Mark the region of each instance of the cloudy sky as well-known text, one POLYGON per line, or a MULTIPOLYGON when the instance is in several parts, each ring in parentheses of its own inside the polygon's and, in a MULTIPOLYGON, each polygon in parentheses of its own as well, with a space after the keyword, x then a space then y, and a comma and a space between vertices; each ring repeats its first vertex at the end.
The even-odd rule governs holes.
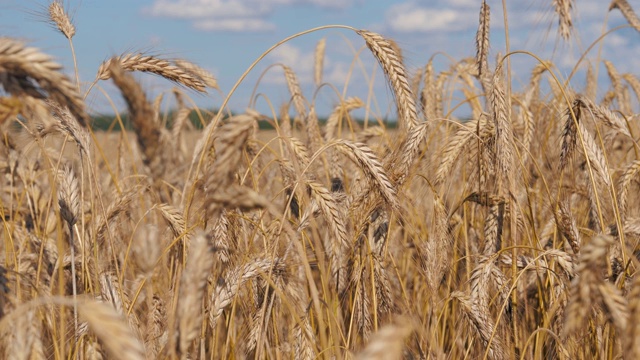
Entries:
MULTIPOLYGON (((77 30, 74 40, 81 80, 90 84, 100 63, 111 56, 127 52, 144 52, 170 58, 186 58, 211 71, 217 78, 225 96, 250 64, 272 45, 293 34, 324 25, 339 24, 375 31, 394 39, 402 49, 409 73, 413 73, 433 57, 436 70, 447 70, 454 60, 475 55, 474 43, 480 0, 434 0, 428 1, 394 0, 378 1, 354 0, 64 0, 64 6, 72 14, 77 30)), ((341 94, 366 99, 373 88, 371 111, 383 117, 390 114, 391 93, 363 42, 353 31, 342 29, 327 29, 302 36, 285 43, 261 61, 231 97, 230 107, 238 112, 249 105, 252 93, 256 94, 259 111, 268 112, 289 100, 281 67, 269 65, 283 64, 292 68, 298 76, 307 98, 314 99, 319 113, 327 113, 341 94), (316 94, 313 82, 314 48, 321 38, 326 38, 324 81, 333 85, 322 87, 316 94)), ((582 53, 601 33, 626 22, 617 10, 608 13, 609 0, 577 0, 572 15, 576 26, 573 41, 565 43, 556 36, 557 21, 551 0, 509 0, 507 4, 510 46, 512 50, 526 50, 556 63, 560 75, 566 76, 582 53)), ((0 35, 20 38, 54 56, 72 74, 73 65, 67 40, 46 22, 47 0, 0 0, 0 35)), ((596 47, 589 54, 588 59, 595 64, 599 54, 613 61, 621 72, 637 72, 640 67, 640 35, 626 27, 609 35, 602 48, 596 47)), ((491 10, 491 59, 505 51, 505 30, 501 0, 488 0, 491 10)), ((527 81, 529 71, 536 62, 525 54, 512 57, 514 89, 527 81)), ((211 91, 206 95, 187 92, 198 105, 209 108, 219 107, 223 99, 222 94, 211 91)), ((153 76, 138 75, 151 95, 171 88, 173 84, 153 76)), ((88 96, 92 109, 97 112, 109 112, 109 101, 98 88, 88 96)), ((122 103, 110 83, 102 81, 100 85, 118 104, 122 103)), ((577 89, 582 86, 584 79, 579 77, 572 83, 577 89)), ((634 8, 640 10, 640 0, 628 0, 634 8)))

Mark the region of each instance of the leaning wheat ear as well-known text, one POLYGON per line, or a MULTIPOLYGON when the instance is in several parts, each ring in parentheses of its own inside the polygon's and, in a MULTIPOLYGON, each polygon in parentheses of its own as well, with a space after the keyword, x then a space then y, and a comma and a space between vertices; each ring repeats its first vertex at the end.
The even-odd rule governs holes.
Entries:
POLYGON ((37 49, 24 46, 21 42, 8 38, 0 38, 0 83, 5 90, 13 95, 20 96, 25 94, 42 98, 47 96, 63 106, 67 106, 69 110, 78 120, 82 126, 86 126, 89 118, 85 111, 83 98, 78 91, 76 87, 66 76, 61 73, 62 66, 53 61, 48 55, 42 53, 37 49), (35 87, 33 83, 38 84, 39 88, 35 87))
POLYGON ((84 303, 79 305, 79 311, 82 318, 86 320, 91 330, 104 345, 109 353, 115 358, 136 360, 145 358, 144 350, 143 346, 132 332, 125 319, 112 306, 102 303, 93 302, 89 303, 84 303))
POLYGON ((631 26, 635 29, 640 32, 640 20, 630 5, 626 0, 613 0, 609 8, 609 10, 616 8, 620 10, 623 15, 627 20, 631 26))
MULTIPOLYGON (((75 301, 77 294, 76 273, 75 264, 75 253, 74 230, 74 226, 81 215, 80 193, 77 179, 70 166, 63 169, 58 172, 59 182, 59 204, 61 217, 67 222, 70 236, 69 245, 71 253, 72 292, 75 301)), ((78 311, 77 306, 74 302, 74 322, 76 334, 78 329, 78 311)))
POLYGON ((125 72, 118 62, 111 62, 108 71, 114 82, 121 92, 128 106, 131 117, 132 124, 137 136, 138 143, 144 155, 143 162, 150 167, 153 178, 158 178, 164 174, 165 164, 161 161, 160 130, 153 120, 153 110, 140 86, 131 75, 125 72))
POLYGON ((100 65, 97 76, 101 80, 107 80, 112 76, 111 71, 113 64, 118 64, 124 71, 139 71, 152 73, 160 76, 200 92, 205 92, 206 85, 203 79, 200 75, 194 75, 193 70, 185 70, 182 66, 177 66, 166 60, 152 56, 140 54, 127 54, 120 56, 111 58, 100 65))
POLYGON ((418 117, 415 103, 401 58, 390 41, 376 33, 364 30, 361 30, 357 33, 363 37, 368 47, 381 65, 390 82, 396 97, 396 105, 398 109, 399 121, 400 127, 406 131, 410 129, 418 124, 418 117))
POLYGON ((189 61, 181 59, 174 60, 175 65, 196 78, 200 78, 205 85, 211 88, 215 89, 219 89, 219 87, 215 76, 208 71, 193 63, 189 61))

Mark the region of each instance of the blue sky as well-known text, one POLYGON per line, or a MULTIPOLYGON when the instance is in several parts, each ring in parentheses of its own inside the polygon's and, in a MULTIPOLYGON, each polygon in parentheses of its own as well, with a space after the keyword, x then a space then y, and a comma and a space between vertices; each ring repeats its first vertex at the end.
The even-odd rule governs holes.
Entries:
MULTIPOLYGON (((409 74, 424 66, 433 55, 436 70, 446 70, 452 63, 446 54, 458 60, 475 54, 474 41, 478 18, 480 0, 386 1, 345 0, 149 0, 134 1, 113 0, 66 0, 62 3, 72 15, 77 31, 74 41, 82 81, 90 84, 101 61, 119 53, 142 51, 163 57, 188 59, 211 71, 217 78, 225 96, 249 65, 272 45, 288 36, 317 26, 339 24, 376 31, 395 40, 403 50, 409 74)), ((330 29, 303 36, 285 44, 262 61, 232 96, 229 107, 238 112, 247 107, 254 88, 261 95, 256 106, 261 112, 270 113, 270 105, 278 109, 289 98, 281 68, 271 66, 259 82, 260 75, 270 64, 281 63, 291 67, 297 74, 307 98, 314 98, 313 71, 314 48, 321 37, 327 40, 324 80, 336 87, 325 86, 315 96, 319 114, 327 114, 346 88, 346 95, 366 99, 370 85, 366 80, 373 74, 375 102, 371 106, 371 111, 381 117, 393 117, 392 95, 373 59, 366 49, 359 56, 353 71, 354 53, 362 49, 363 42, 353 31, 330 29)), ((567 44, 556 36, 557 20, 550 0, 507 0, 511 50, 528 50, 557 64, 561 75, 567 75, 581 54, 602 32, 626 22, 618 11, 607 12, 609 2, 600 0, 578 0, 572 14, 576 25, 575 37, 567 44)), ((73 67, 67 40, 47 23, 45 14, 49 1, 22 0, 0 0, 0 36, 20 38, 54 56, 71 76, 73 67)), ((620 72, 638 73, 640 66, 640 34, 628 28, 609 35, 602 49, 603 57, 614 62, 620 72)), ((504 54, 505 44, 502 1, 491 0, 491 60, 499 52, 504 54)), ((535 60, 522 55, 512 58, 514 88, 527 81, 535 60)), ((137 75, 151 96, 172 88, 172 84, 158 77, 137 75)), ((221 104, 224 95, 211 91, 206 96, 187 91, 189 95, 200 107, 215 108, 221 104)), ((110 112, 109 100, 95 88, 88 98, 93 112, 110 112)), ((104 81, 99 84, 122 107, 122 102, 110 83, 104 81)), ((640 0, 628 0, 635 9, 640 10, 640 0)), ((572 86, 582 87, 583 77, 577 77, 572 86)), ((596 62, 599 48, 590 53, 590 60, 596 62)), ((600 73, 605 74, 604 67, 600 65, 600 73)))

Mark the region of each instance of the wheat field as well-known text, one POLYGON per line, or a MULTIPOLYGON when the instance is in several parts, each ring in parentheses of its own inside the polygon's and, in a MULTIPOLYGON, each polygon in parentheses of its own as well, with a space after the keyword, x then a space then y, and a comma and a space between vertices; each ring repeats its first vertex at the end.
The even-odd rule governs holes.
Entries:
MULTIPOLYGON (((383 122, 360 123, 351 113, 367 105, 355 93, 341 100, 327 119, 321 122, 290 65, 281 63, 290 97, 277 114, 263 114, 253 109, 233 115, 225 108, 232 90, 214 113, 191 106, 190 93, 219 90, 215 77, 191 61, 134 53, 120 54, 98 65, 94 82, 88 86, 69 76, 49 55, 14 38, 0 38, 0 152, 2 232, 0 267, 0 352, 9 359, 640 359, 640 283, 637 273, 640 255, 640 159, 638 109, 640 82, 636 74, 619 73, 614 62, 603 58, 575 63, 575 69, 588 69, 580 88, 551 62, 539 58, 522 89, 513 87, 508 76, 510 55, 489 53, 490 7, 483 1, 480 5, 475 57, 458 60, 447 71, 435 72, 432 60, 410 73, 395 42, 376 33, 346 26, 328 26, 309 31, 332 29, 355 32, 384 72, 397 110, 397 129, 383 122), (113 82, 126 104, 131 131, 119 131, 125 121, 117 114, 109 131, 94 130, 86 98, 98 82, 113 82), (134 73, 152 73, 177 84, 173 91, 161 95, 178 105, 170 114, 161 112, 164 97, 149 99, 134 73), (465 97, 454 100, 470 109, 470 119, 458 119, 444 106, 451 101, 451 85, 465 97), (605 66, 608 81, 599 81, 592 67, 605 66), (193 130, 191 115, 196 114, 205 128, 193 130), (258 130, 261 122, 270 123, 276 130, 258 130)), ((50 2, 49 19, 67 40, 72 54, 75 28, 60 2, 50 2)), ((560 37, 571 42, 573 0, 553 0, 560 37)), ((601 11, 620 11, 634 29, 640 31, 640 21, 626 0, 614 0, 601 11)), ((324 39, 316 46, 314 83, 323 84, 324 39)))

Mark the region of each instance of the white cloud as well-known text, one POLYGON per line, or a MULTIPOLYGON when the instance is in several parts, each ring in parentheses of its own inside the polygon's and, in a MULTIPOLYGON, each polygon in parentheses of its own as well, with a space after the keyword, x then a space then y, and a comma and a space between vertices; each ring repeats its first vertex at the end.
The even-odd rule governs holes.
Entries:
POLYGON ((213 19, 199 20, 194 22, 194 27, 197 29, 207 31, 220 31, 243 32, 250 32, 269 31, 275 29, 275 25, 258 18, 239 18, 235 19, 213 19))
POLYGON ((147 10, 150 15, 178 18, 195 19, 209 17, 221 18, 230 17, 242 17, 262 15, 269 10, 268 2, 258 2, 254 4, 250 1, 226 0, 157 0, 147 10))
POLYGON ((345 9, 352 4, 353 0, 154 0, 153 4, 145 9, 145 13, 152 16, 174 18, 192 20, 195 28, 200 30, 215 31, 244 31, 251 32, 275 29, 275 24, 268 22, 267 17, 280 7, 298 5, 312 6, 324 9, 332 9, 336 10, 345 9))
MULTIPOLYGON (((314 52, 304 52, 299 48, 289 43, 284 43, 274 50, 269 56, 269 63, 273 64, 278 63, 290 67, 296 75, 300 84, 307 84, 313 81, 314 52)), ((275 84, 285 84, 285 77, 281 71, 270 71, 265 78, 265 82, 275 84)), ((325 66, 327 61, 325 57, 325 66)))
POLYGON ((388 10, 386 16, 386 25, 393 31, 402 33, 423 32, 446 31, 454 31, 476 27, 475 22, 477 22, 477 14, 467 9, 447 8, 429 8, 420 6, 414 2, 409 2, 392 6, 388 10))
MULTIPOLYGON (((268 64, 281 64, 290 67, 295 73, 299 83, 303 86, 314 84, 314 76, 315 54, 313 49, 306 51, 289 43, 285 43, 276 49, 269 56, 268 64)), ((340 54, 327 49, 323 63, 324 67, 323 72, 323 82, 333 84, 339 87, 343 86, 348 79, 350 83, 358 82, 364 83, 364 75, 359 67, 352 68, 351 59, 351 55, 344 57, 340 54)), ((287 83, 282 71, 277 69, 271 69, 264 78, 265 83, 281 85, 287 83)), ((364 60, 364 67, 378 66, 376 62, 371 59, 364 60)))
POLYGON ((274 50, 269 56, 276 62, 280 62, 288 66, 297 65, 313 64, 314 60, 314 54, 310 52, 303 54, 302 50, 295 46, 289 43, 284 43, 274 50))
POLYGON ((480 7, 480 2, 477 0, 449 0, 448 3, 455 6, 460 7, 464 7, 474 9, 479 9, 480 7))
POLYGON ((307 2, 314 5, 319 7, 326 8, 343 9, 348 7, 351 5, 351 1, 343 0, 309 0, 305 1, 307 2))
MULTIPOLYGON (((343 62, 339 62, 330 65, 328 71, 325 71, 324 81, 333 84, 340 86, 344 85, 348 78, 353 78, 354 73, 351 68, 350 64, 343 62)), ((358 76, 358 72, 354 75, 358 76)))

